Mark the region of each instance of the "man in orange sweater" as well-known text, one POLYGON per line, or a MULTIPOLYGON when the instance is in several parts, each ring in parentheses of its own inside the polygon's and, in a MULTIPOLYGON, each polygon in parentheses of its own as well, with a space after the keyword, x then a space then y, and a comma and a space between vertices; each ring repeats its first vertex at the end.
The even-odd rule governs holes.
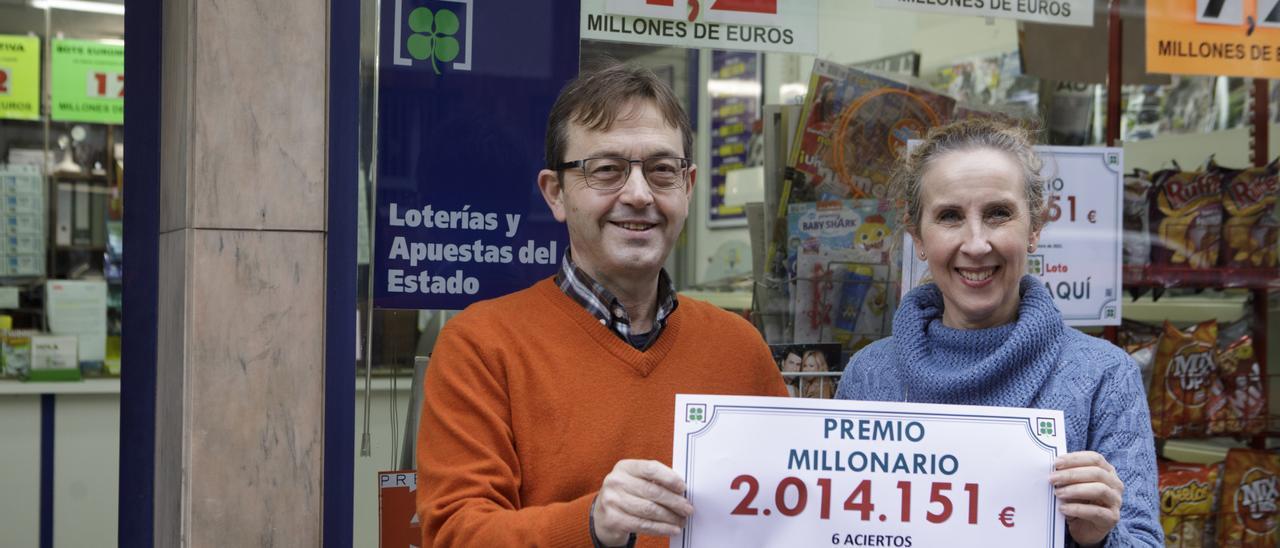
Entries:
POLYGON ((693 144, 689 120, 670 88, 646 69, 618 65, 581 76, 566 86, 550 112, 547 135, 547 168, 538 173, 538 185, 555 218, 567 224, 570 244, 557 274, 517 293, 472 305, 449 322, 441 332, 427 374, 418 442, 418 508, 426 547, 552 547, 665 546, 693 511, 682 478, 670 468, 675 393, 788 395, 768 348, 749 322, 705 303, 679 297, 663 266, 687 216, 696 168, 689 159, 693 144))

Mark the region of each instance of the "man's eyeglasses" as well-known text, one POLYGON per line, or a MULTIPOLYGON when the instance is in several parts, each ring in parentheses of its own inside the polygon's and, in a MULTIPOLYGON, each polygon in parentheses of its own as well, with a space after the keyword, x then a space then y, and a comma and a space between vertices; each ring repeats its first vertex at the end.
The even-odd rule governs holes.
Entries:
POLYGON ((596 190, 615 191, 624 187, 629 177, 632 164, 639 163, 642 169, 642 175, 651 187, 656 190, 673 190, 685 187, 687 170, 692 162, 686 158, 663 156, 657 156, 639 160, 634 160, 618 157, 600 157, 562 163, 554 167, 559 171, 571 168, 581 168, 588 186, 596 190))

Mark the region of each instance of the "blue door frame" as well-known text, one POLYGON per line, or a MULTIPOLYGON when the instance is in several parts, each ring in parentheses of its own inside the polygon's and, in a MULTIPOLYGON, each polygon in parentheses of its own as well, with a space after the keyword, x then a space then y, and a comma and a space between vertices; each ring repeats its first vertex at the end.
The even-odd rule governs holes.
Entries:
MULTIPOLYGON (((128 45, 125 56, 126 72, 131 75, 125 103, 128 116, 124 134, 130 156, 129 178, 123 194, 127 206, 123 229, 129 241, 123 277, 123 321, 122 362, 129 366, 121 381, 121 407, 118 546, 133 548, 154 548, 154 509, 156 385, 159 238, 161 61, 163 1, 159 0, 126 0, 125 26, 128 45)), ((355 330, 359 85, 359 0, 330 0, 328 163, 325 352, 322 540, 325 547, 351 547, 353 542, 353 517, 355 330)))
POLYGON ((128 370, 122 374, 120 397, 120 453, 118 546, 150 548, 154 546, 153 522, 155 455, 155 427, 158 285, 160 147, 161 21, 162 0, 126 0, 125 29, 128 45, 125 51, 125 69, 130 78, 125 104, 128 115, 124 133, 129 155, 129 180, 124 189, 124 202, 128 205, 124 219, 124 233, 129 239, 122 279, 122 363, 128 364, 128 370))
POLYGON ((327 211, 325 392, 324 396, 323 545, 328 548, 353 546, 354 463, 355 443, 355 320, 357 285, 357 208, 358 200, 359 104, 360 0, 330 0, 329 94, 327 211))

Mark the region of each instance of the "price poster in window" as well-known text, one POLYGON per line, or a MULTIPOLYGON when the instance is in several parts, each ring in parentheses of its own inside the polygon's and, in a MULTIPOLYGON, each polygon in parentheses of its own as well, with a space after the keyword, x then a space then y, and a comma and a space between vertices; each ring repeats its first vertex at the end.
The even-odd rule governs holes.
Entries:
MULTIPOLYGON (((1035 252, 1027 256, 1027 273, 1039 277, 1050 292, 1066 324, 1074 326, 1098 326, 1121 325, 1122 265, 1123 152, 1121 148, 1035 146, 1042 161, 1041 175, 1045 182, 1046 221, 1035 252)), ((902 281, 903 292, 929 281, 929 265, 918 258, 911 238, 904 235, 902 281)))
POLYGON ((1049 479, 1055 459, 1066 452, 1065 425, 1061 411, 970 406, 729 396, 676 395, 673 469, 685 478, 688 497, 696 510, 681 534, 671 539, 671 548, 697 548, 727 546, 810 546, 976 547, 980 546, 1063 547, 1065 531, 1049 479))
POLYGON ((1260 78, 1276 78, 1280 76, 1280 0, 1146 0, 1146 68, 1151 73, 1218 75, 1260 78))
POLYGON ((124 119, 124 46, 91 41, 73 40, 52 40, 51 45, 51 116, 54 121, 100 123, 121 125, 124 119))
POLYGON ((40 43, 38 37, 18 36, 0 36, 0 118, 8 119, 39 120, 40 80, 40 43))

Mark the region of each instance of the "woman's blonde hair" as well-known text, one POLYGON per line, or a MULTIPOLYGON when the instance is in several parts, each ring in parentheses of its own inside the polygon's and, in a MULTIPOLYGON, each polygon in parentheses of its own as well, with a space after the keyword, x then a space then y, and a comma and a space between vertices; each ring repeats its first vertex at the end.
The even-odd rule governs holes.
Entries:
POLYGON ((1023 174, 1025 192, 1032 231, 1038 230, 1044 225, 1045 183, 1040 173, 1041 160, 1033 148, 1031 132, 1023 127, 989 119, 978 118, 959 121, 931 129, 924 141, 903 157, 891 183, 894 195, 904 207, 903 225, 909 233, 918 235, 922 212, 921 196, 923 176, 934 160, 950 153, 983 149, 993 150, 1006 153, 1017 163, 1023 174))
POLYGON ((811 356, 816 358, 821 365, 824 371, 830 371, 825 354, 822 350, 808 350, 803 354, 801 368, 803 369, 806 363, 811 356))

